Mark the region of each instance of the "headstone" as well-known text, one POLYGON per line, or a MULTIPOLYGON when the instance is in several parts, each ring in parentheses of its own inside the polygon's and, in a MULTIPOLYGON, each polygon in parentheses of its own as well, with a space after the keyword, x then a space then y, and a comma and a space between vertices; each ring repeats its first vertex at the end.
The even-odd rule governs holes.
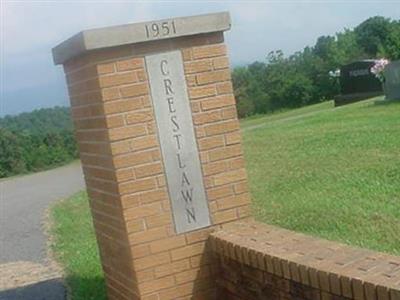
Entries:
POLYGON ((391 100, 400 100, 400 60, 389 63, 386 67, 384 71, 385 82, 384 84, 386 99, 391 100))
POLYGON ((340 83, 341 95, 335 98, 335 106, 346 104, 365 99, 383 94, 382 84, 376 76, 371 72, 371 68, 374 66, 375 62, 374 60, 364 60, 351 63, 340 68, 340 76, 339 81, 340 83))
POLYGON ((229 63, 223 32, 230 29, 230 18, 227 12, 206 15, 178 18, 83 31, 52 49, 55 64, 63 64, 67 80, 73 119, 104 273, 109 299, 215 299, 217 271, 207 241, 210 232, 232 222, 250 217, 249 196, 238 121, 230 74, 229 63))

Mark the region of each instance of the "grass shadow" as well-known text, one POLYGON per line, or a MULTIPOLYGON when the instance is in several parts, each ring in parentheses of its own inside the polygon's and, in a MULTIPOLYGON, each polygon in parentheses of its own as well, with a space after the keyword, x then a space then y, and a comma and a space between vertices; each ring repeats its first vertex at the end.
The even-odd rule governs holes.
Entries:
POLYGON ((384 99, 381 99, 374 101, 374 106, 386 106, 396 104, 398 104, 396 105, 400 104, 400 99, 389 99, 391 100, 384 99))
POLYGON ((104 277, 96 275, 92 277, 84 277, 75 275, 67 276, 65 280, 68 285, 69 289, 68 289, 70 296, 68 299, 79 300, 108 300, 107 295, 105 281, 104 277))
POLYGON ((66 294, 66 290, 61 279, 51 279, 26 286, 0 291, 0 300, 59 300, 63 300, 67 299, 66 294))
POLYGON ((106 300, 107 298, 104 278, 99 276, 88 277, 84 277, 72 275, 66 277, 65 281, 71 289, 66 288, 62 279, 60 278, 52 279, 25 286, 6 290, 0 291, 0 300, 65 300, 69 299, 78 300, 106 300), (68 290, 72 293, 67 293, 68 290))

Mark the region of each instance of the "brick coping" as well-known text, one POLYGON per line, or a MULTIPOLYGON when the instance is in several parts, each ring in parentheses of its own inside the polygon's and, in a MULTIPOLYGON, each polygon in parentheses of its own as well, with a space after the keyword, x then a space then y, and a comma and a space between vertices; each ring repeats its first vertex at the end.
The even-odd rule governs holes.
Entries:
POLYGON ((400 257, 364 249, 353 247, 336 242, 313 237, 273 226, 252 221, 242 221, 227 225, 221 230, 210 234, 210 241, 212 248, 218 255, 232 259, 241 263, 281 277, 337 295, 354 299, 400 299, 400 257))

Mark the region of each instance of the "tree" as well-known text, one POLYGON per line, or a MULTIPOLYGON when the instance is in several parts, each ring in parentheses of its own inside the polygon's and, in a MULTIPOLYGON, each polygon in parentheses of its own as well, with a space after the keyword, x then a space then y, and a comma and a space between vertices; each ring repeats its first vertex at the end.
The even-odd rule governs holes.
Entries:
POLYGON ((400 59, 400 21, 393 21, 391 24, 390 28, 389 33, 386 38, 384 43, 380 45, 379 49, 378 50, 378 56, 387 58, 391 60, 396 60, 400 59))
POLYGON ((335 38, 336 37, 328 36, 322 36, 320 37, 319 37, 316 44, 313 48, 313 53, 317 56, 326 61, 333 61, 334 59, 335 54, 337 51, 336 46, 337 48, 337 44, 335 38))
POLYGON ((377 56, 378 50, 383 47, 384 44, 391 31, 391 23, 390 19, 379 16, 375 16, 366 20, 356 27, 354 31, 356 35, 357 39, 358 45, 360 45, 369 56, 373 58, 377 56))
POLYGON ((251 98, 248 95, 250 79, 249 73, 247 67, 239 67, 235 68, 232 74, 232 78, 233 84, 236 88, 234 90, 238 114, 239 117, 241 118, 255 114, 254 105, 251 98))
POLYGON ((26 169, 25 164, 23 160, 22 153, 21 142, 18 136, 14 134, 10 131, 4 128, 0 128, 0 177, 6 177, 15 174, 24 172, 26 169))
POLYGON ((0 119, 0 177, 4 177, 29 171, 37 171, 58 164, 70 161, 78 156, 76 144, 73 134, 69 108, 64 108, 57 107, 49 109, 41 109, 29 113, 25 113, 15 116, 7 116, 0 119))
POLYGON ((368 54, 364 50, 358 43, 357 36, 353 30, 345 29, 344 32, 337 33, 336 38, 337 44, 335 56, 335 60, 334 62, 336 67, 350 63, 357 60, 368 58, 368 54))

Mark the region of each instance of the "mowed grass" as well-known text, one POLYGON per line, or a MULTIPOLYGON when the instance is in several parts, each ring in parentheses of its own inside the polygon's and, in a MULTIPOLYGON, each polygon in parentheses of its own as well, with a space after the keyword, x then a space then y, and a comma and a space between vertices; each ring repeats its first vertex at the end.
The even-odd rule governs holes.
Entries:
MULTIPOLYGON (((242 121, 244 147, 255 215, 261 221, 317 236, 350 244, 400 255, 400 102, 386 102, 370 100, 334 109, 331 101, 295 110, 255 117, 242 121)), ((67 283, 70 288, 72 300, 106 299, 104 280, 100 265, 99 256, 86 194, 82 192, 66 200, 57 203, 52 209, 54 243, 53 249, 65 269, 67 283)))
POLYGON ((278 111, 264 115, 255 115, 241 120, 241 128, 245 129, 265 124, 267 122, 276 121, 280 121, 285 120, 291 118, 296 118, 300 117, 300 118, 327 110, 331 110, 334 106, 333 100, 324 102, 295 109, 278 111))
POLYGON ((72 300, 103 300, 107 299, 105 289, 104 276, 101 269, 100 260, 86 193, 80 192, 72 197, 62 201, 53 206, 51 210, 52 227, 51 231, 54 238, 52 248, 58 259, 64 268, 66 281, 72 300))
POLYGON ((259 220, 268 223, 326 238, 381 251, 400 254, 400 102, 385 102, 374 99, 336 108, 329 102, 310 107, 305 111, 296 110, 278 115, 242 121, 245 154, 252 195, 254 211, 259 220))

